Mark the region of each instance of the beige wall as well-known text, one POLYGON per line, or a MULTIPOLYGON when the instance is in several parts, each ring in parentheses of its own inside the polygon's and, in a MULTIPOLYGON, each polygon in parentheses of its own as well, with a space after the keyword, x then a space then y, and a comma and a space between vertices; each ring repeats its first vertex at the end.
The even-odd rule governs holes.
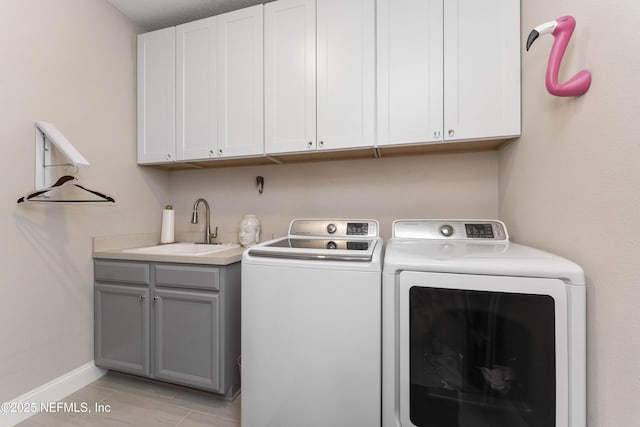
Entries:
POLYGON ((640 12, 640 3, 634 0, 620 0, 611 2, 539 0, 522 2, 522 40, 535 25, 572 13, 578 22, 562 67, 562 78, 566 79, 582 68, 588 68, 594 76, 591 91, 579 98, 556 98, 547 93, 543 83, 546 63, 553 39, 550 35, 539 39, 528 52, 523 52, 523 136, 519 141, 501 150, 499 179, 500 189, 500 216, 509 226, 514 240, 556 252, 581 264, 585 270, 588 284, 588 418, 590 427, 630 427, 640 424, 640 257, 640 142, 640 33, 637 29, 640 12))
POLYGON ((191 171, 173 171, 170 176, 170 198, 176 213, 176 230, 191 231, 202 230, 202 225, 189 225, 192 206, 198 197, 205 197, 212 206, 212 225, 218 225, 225 240, 236 240, 241 216, 248 213, 256 213, 262 221, 265 239, 286 234, 291 219, 312 217, 373 218, 380 222, 383 237, 390 237, 392 220, 402 218, 472 217, 491 218, 497 217, 497 151, 479 153, 449 154, 380 159, 339 161, 303 164, 291 164, 191 171), (265 177, 264 193, 259 195, 255 185, 257 175, 265 177))
POLYGON ((2 0, 0 39, 0 142, 4 148, 4 161, 0 171, 0 214, 3 219, 0 223, 0 265, 1 275, 0 322, 2 333, 0 348, 0 402, 7 401, 93 360, 91 236, 159 230, 160 210, 168 199, 168 173, 138 168, 135 164, 136 117, 135 112, 135 27, 103 0, 2 0), (53 122, 92 164, 77 176, 87 186, 112 194, 119 201, 116 207, 17 205, 15 200, 34 188, 34 123, 37 119, 53 122))

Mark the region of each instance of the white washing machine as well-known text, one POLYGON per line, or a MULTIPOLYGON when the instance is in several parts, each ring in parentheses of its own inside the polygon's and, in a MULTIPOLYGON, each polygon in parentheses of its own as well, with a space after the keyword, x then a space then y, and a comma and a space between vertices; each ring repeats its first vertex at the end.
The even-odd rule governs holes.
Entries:
POLYGON ((387 244, 383 273, 383 427, 585 427, 585 281, 582 269, 572 262, 549 253, 509 242, 506 226, 501 221, 483 220, 400 220, 393 223, 393 237, 387 244))
POLYGON ((241 422, 243 427, 373 427, 381 424, 381 287, 382 247, 377 220, 294 220, 290 225, 289 236, 253 246, 244 252, 242 262, 242 337, 241 422))

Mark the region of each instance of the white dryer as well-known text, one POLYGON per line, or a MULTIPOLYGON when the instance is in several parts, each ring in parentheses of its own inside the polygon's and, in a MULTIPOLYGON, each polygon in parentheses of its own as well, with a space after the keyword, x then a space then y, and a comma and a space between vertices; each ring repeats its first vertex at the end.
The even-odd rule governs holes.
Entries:
POLYGON ((552 254, 510 242, 505 225, 498 220, 400 220, 393 223, 393 236, 386 248, 383 275, 383 427, 585 427, 585 282, 583 270, 572 262, 552 254))
POLYGON ((256 245, 244 252, 242 263, 242 377, 241 381, 242 399, 241 424, 245 427, 380 427, 381 406, 381 287, 382 247, 377 220, 294 220, 290 225, 289 236, 256 245))

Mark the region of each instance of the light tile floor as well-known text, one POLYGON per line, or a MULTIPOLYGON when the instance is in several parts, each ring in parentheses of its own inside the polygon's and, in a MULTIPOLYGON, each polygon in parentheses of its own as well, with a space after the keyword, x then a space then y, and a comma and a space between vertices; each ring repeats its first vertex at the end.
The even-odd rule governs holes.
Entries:
POLYGON ((75 412, 39 413, 18 424, 19 427, 94 427, 119 426, 154 427, 158 426, 189 427, 240 427, 240 396, 233 401, 225 401, 213 394, 175 385, 167 384, 118 373, 109 372, 108 374, 62 400, 70 405, 73 401, 79 410, 84 403, 92 412, 81 413, 75 412), (109 412, 95 412, 96 404, 109 406, 109 412))

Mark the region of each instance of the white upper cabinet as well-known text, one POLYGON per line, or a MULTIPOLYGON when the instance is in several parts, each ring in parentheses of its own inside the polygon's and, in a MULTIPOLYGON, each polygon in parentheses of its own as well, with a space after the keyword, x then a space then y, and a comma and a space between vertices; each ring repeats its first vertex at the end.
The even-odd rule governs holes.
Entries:
POLYGON ((279 0, 264 5, 265 21, 265 147, 267 153, 281 153, 316 149, 316 85, 315 0, 279 0))
POLYGON ((217 155, 223 157, 259 155, 264 153, 263 84, 263 5, 258 5, 218 16, 219 20, 218 55, 218 140, 217 155))
POLYGON ((373 146, 375 123, 375 0, 352 0, 347 2, 335 0, 280 0, 265 5, 265 148, 266 154, 321 150, 330 150, 373 146))
POLYGON ((444 121, 445 140, 483 139, 516 136, 520 133, 520 2, 512 0, 445 0, 444 5, 444 121))
POLYGON ((138 65, 137 72, 137 89, 138 93, 137 104, 138 136, 138 163, 142 164, 168 162, 174 161, 175 157, 175 27, 138 35, 137 58, 138 65))
POLYGON ((216 158, 218 119, 217 101, 218 91, 217 73, 218 69, 217 57, 218 41, 218 17, 213 17, 181 25, 176 27, 176 40, 177 116, 177 135, 176 142, 177 160, 216 158))
POLYGON ((520 2, 516 0, 279 0, 138 36, 138 162, 142 164, 213 159, 444 142, 505 139, 520 135, 520 2))
POLYGON ((511 0, 407 0, 400 2, 392 0, 378 0, 377 30, 378 34, 378 146, 431 142, 508 138, 520 134, 520 15, 519 2, 511 0))
POLYGON ((373 146, 375 141, 375 0, 317 0, 317 129, 318 149, 338 149, 373 146))
POLYGON ((177 44, 177 145, 178 160, 191 160, 258 155, 264 153, 263 134, 263 6, 259 5, 233 12, 177 26, 176 38, 177 44))
POLYGON ((443 110, 443 16, 442 0, 378 0, 377 34, 378 48, 378 145, 405 144, 420 142, 442 142, 443 110))

